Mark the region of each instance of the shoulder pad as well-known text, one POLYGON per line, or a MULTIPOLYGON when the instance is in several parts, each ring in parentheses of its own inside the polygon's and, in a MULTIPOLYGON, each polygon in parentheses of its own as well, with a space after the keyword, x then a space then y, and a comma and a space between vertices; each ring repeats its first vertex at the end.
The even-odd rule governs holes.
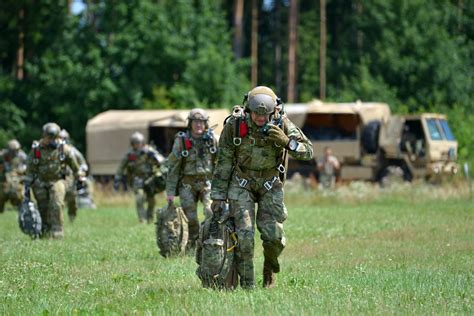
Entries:
POLYGON ((40 144, 40 142, 38 141, 33 141, 32 146, 31 145, 32 149, 38 148, 40 144))
POLYGON ((232 117, 241 117, 245 116, 245 111, 243 107, 239 105, 234 105, 232 111, 232 117))

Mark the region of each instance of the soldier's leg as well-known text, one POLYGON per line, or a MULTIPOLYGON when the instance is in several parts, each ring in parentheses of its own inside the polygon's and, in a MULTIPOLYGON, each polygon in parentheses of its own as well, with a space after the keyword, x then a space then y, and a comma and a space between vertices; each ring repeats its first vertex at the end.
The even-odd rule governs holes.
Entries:
POLYGON ((146 213, 144 203, 145 205, 145 193, 143 189, 144 188, 134 189, 135 194, 136 206, 138 216, 140 223, 144 223, 146 220, 146 213))
POLYGON ((3 213, 4 212, 4 208, 6 201, 6 197, 1 187, 2 185, 0 182, 0 213, 3 213))
POLYGON ((66 191, 66 185, 64 180, 60 180, 53 183, 49 193, 49 201, 48 201, 50 213, 52 238, 61 238, 64 236, 63 227, 63 214, 64 206, 66 191))
POLYGON ((193 248, 197 239, 199 235, 199 224, 197 212, 197 194, 194 189, 190 184, 181 184, 179 191, 180 203, 186 216, 188 220, 189 238, 188 244, 189 248, 193 248))
POLYGON ((278 259, 285 246, 286 242, 285 236, 283 228, 283 223, 287 216, 287 211, 283 201, 283 190, 281 182, 275 182, 275 183, 272 189, 261 197, 258 206, 256 221, 257 221, 257 227, 261 234, 264 257, 264 286, 270 286, 274 285, 274 278, 273 273, 278 273, 280 270, 278 259))
POLYGON ((147 206, 147 212, 146 216, 147 220, 147 223, 153 223, 153 215, 155 207, 156 199, 155 201, 155 196, 154 192, 146 192, 147 206))
POLYGON ((211 182, 206 180, 203 184, 199 193, 199 199, 203 204, 203 211, 206 218, 211 217, 212 215, 211 204, 212 202, 210 197, 211 189, 211 182))
POLYGON ((236 230, 238 237, 238 250, 236 253, 237 268, 240 279, 240 284, 242 288, 252 289, 255 285, 255 281, 253 260, 254 254, 254 238, 255 232, 254 225, 255 203, 253 198, 248 191, 240 187, 232 186, 229 191, 229 198, 231 215, 234 219, 236 230))
POLYGON ((49 203, 48 205, 49 189, 46 184, 35 184, 33 187, 33 193, 38 205, 38 209, 40 213, 42 221, 42 237, 47 237, 47 235, 51 229, 51 223, 49 215, 49 203))

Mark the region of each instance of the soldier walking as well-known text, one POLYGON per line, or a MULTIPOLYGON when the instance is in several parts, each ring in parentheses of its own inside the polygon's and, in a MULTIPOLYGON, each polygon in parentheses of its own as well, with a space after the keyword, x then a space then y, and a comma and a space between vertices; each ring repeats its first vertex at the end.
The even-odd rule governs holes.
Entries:
MULTIPOLYGON (((65 199, 68 211, 68 215, 70 222, 74 222, 77 215, 77 191, 76 182, 72 170, 69 166, 65 165, 65 170, 63 171, 65 175, 66 188, 66 192, 65 199)), ((59 136, 63 142, 69 145, 71 150, 72 155, 76 161, 82 174, 87 175, 88 170, 88 166, 86 161, 82 153, 74 146, 70 142, 70 136, 68 132, 63 128, 60 132, 59 136)))
POLYGON ((324 156, 319 159, 317 163, 317 167, 319 172, 319 178, 320 184, 322 189, 331 189, 335 187, 336 179, 336 174, 340 169, 340 164, 337 158, 333 154, 332 156, 332 151, 330 147, 324 147, 324 156))
POLYGON ((188 219, 189 231, 189 237, 188 248, 194 248, 196 240, 199 234, 199 224, 197 212, 197 201, 203 202, 205 217, 212 216, 210 196, 211 180, 217 156, 217 141, 209 127, 209 115, 202 109, 197 108, 190 111, 188 118, 188 126, 187 131, 178 133, 175 138, 172 151, 168 158, 168 171, 166 187, 167 197, 168 202, 172 203, 176 195, 179 195, 181 205, 188 219))
POLYGON ((281 101, 269 87, 260 86, 251 90, 244 99, 244 107, 235 107, 232 115, 225 125, 219 141, 219 154, 212 184, 211 196, 213 200, 211 208, 213 212, 218 212, 226 200, 230 203, 230 216, 234 221, 238 237, 237 266, 241 287, 250 289, 255 287, 254 265, 253 267, 255 222, 261 235, 264 256, 263 277, 263 287, 272 287, 275 283, 275 274, 281 270, 278 259, 286 244, 283 223, 287 217, 287 211, 283 201, 283 181, 286 174, 286 152, 296 159, 311 160, 313 155, 312 145, 306 137, 281 111, 281 101))
POLYGON ((6 149, 0 151, 0 213, 3 213, 5 204, 8 200, 14 207, 19 207, 22 199, 22 179, 26 169, 27 156, 23 150, 21 150, 21 145, 15 138, 9 141, 6 149))
POLYGON ((64 237, 63 224, 63 211, 66 192, 66 184, 64 171, 68 166, 71 170, 74 178, 77 182, 79 188, 84 180, 84 175, 80 170, 75 158, 72 153, 72 149, 59 138, 60 128, 56 123, 48 123, 43 126, 43 137, 38 141, 33 142, 32 150, 29 156, 25 179, 25 185, 32 186, 34 195, 37 201, 42 220, 42 236, 47 237, 60 238, 64 237))
POLYGON ((140 223, 153 223, 153 214, 155 206, 155 189, 146 185, 146 183, 153 183, 153 181, 146 181, 152 179, 156 174, 160 172, 160 165, 164 162, 164 158, 157 150, 145 143, 144 135, 138 132, 134 132, 131 136, 130 140, 131 148, 125 155, 122 160, 116 173, 114 183, 114 189, 118 191, 119 184, 124 176, 131 180, 135 196, 137 213, 140 223), (148 205, 145 211, 145 201, 148 205))

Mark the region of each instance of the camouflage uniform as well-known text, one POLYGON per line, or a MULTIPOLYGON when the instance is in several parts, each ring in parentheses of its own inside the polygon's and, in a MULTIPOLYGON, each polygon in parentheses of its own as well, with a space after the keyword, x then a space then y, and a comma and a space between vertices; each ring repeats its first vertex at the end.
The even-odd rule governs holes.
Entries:
MULTIPOLYGON (((68 216, 71 222, 76 218, 78 206, 77 205, 77 188, 75 179, 72 171, 70 167, 66 166, 66 170, 64 172, 66 176, 65 180, 66 182, 66 190, 65 201, 67 206, 68 212, 68 216)), ((70 144, 71 151, 72 155, 76 161, 81 171, 82 171, 85 175, 88 169, 87 163, 83 155, 77 148, 70 144)))
POLYGON ((319 176, 319 180, 322 188, 327 189, 334 188, 336 179, 336 172, 339 168, 339 163, 336 157, 332 155, 328 155, 330 156, 325 156, 320 158, 318 162, 319 176))
MULTIPOLYGON (((250 118, 250 114, 241 112, 240 116, 241 122, 238 121, 238 116, 231 117, 225 125, 219 141, 219 154, 212 184, 211 199, 216 200, 228 200, 230 205, 230 215, 234 220, 238 237, 239 249, 237 253, 237 263, 241 286, 245 288, 254 288, 254 269, 253 264, 254 248, 255 220, 261 236, 265 261, 264 266, 264 279, 265 269, 269 269, 269 274, 278 273, 280 269, 278 258, 285 246, 286 241, 283 227, 283 223, 287 217, 287 211, 283 201, 283 184, 281 180, 286 171, 283 167, 284 163, 284 152, 285 148, 276 146, 250 118), (245 123, 247 134, 241 137, 235 134, 236 124, 245 123), (255 209, 256 202, 258 206, 257 213, 255 209)), ((281 116, 282 129, 284 134, 295 141, 295 148, 288 151, 293 158, 304 160, 312 159, 312 145, 303 133, 285 116, 281 116)))
MULTIPOLYGON (((193 137, 191 131, 183 132, 176 135, 171 154, 168 156, 168 165, 169 169, 167 177, 166 190, 168 196, 172 196, 179 195, 181 205, 188 220, 189 230, 189 238, 188 247, 194 247, 199 234, 199 222, 197 212, 197 202, 202 201, 205 217, 212 216, 210 195, 211 185, 211 180, 217 156, 217 141, 211 131, 206 125, 207 129, 201 137, 193 137)), ((200 109, 194 109, 190 114, 190 122, 193 118, 193 111, 202 111, 206 118, 207 114, 200 109)), ((207 118, 203 120, 207 122, 207 118)))
POLYGON ((153 220, 153 214, 155 206, 155 190, 145 185, 145 182, 149 179, 153 178, 157 172, 160 172, 160 165, 164 162, 164 158, 160 153, 150 146, 144 144, 142 148, 136 150, 132 148, 124 156, 120 164, 115 177, 116 181, 126 175, 129 181, 132 181, 133 190, 135 195, 137 212, 140 222, 146 222, 151 223, 153 220), (145 211, 145 199, 147 203, 147 208, 145 211))
POLYGON ((25 185, 32 185, 34 195, 38 203, 38 207, 43 221, 43 235, 51 233, 53 237, 63 237, 63 215, 64 201, 66 193, 66 186, 64 170, 66 166, 70 167, 76 180, 82 176, 80 172, 79 167, 72 153, 71 147, 60 140, 58 136, 60 127, 53 123, 47 123, 43 129, 47 128, 48 124, 54 124, 54 129, 58 129, 53 143, 48 143, 45 138, 33 143, 31 154, 29 156, 25 180, 25 185))
POLYGON ((13 206, 17 207, 21 204, 23 188, 21 182, 26 169, 27 156, 24 151, 20 149, 20 144, 15 140, 9 141, 9 148, 12 143, 18 146, 14 148, 10 148, 0 151, 0 213, 3 213, 5 204, 8 200, 13 206))

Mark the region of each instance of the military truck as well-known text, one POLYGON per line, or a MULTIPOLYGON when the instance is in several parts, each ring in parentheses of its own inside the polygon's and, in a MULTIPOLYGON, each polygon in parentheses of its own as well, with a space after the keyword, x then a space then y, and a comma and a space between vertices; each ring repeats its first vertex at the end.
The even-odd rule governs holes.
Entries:
POLYGON ((289 118, 299 126, 312 142, 316 160, 308 163, 301 162, 294 160, 289 160, 289 170, 290 174, 297 172, 306 175, 316 172, 316 161, 321 158, 325 147, 330 147, 342 165, 339 176, 343 180, 371 180, 386 183, 391 179, 396 178, 409 182, 415 178, 437 179, 444 174, 455 174, 458 170, 456 159, 458 145, 449 127, 446 117, 441 114, 427 113, 415 115, 392 115, 388 104, 382 103, 363 103, 359 101, 352 103, 323 103, 319 101, 314 101, 308 104, 286 105, 286 111, 289 118))
MULTIPOLYGON (((187 126, 187 116, 190 110, 189 109, 177 110, 168 109, 170 110, 111 110, 100 113, 89 120, 86 127, 87 157, 90 167, 91 174, 95 177, 102 176, 113 176, 122 158, 129 148, 130 144, 129 140, 131 135, 135 131, 140 131, 145 137, 147 142, 155 146, 163 155, 167 156, 171 150, 174 141, 174 137, 178 131, 184 130, 187 126)), ((230 110, 222 109, 216 109, 212 110, 206 110, 210 117, 209 126, 213 127, 217 136, 222 131, 224 119, 230 114, 230 110)))

